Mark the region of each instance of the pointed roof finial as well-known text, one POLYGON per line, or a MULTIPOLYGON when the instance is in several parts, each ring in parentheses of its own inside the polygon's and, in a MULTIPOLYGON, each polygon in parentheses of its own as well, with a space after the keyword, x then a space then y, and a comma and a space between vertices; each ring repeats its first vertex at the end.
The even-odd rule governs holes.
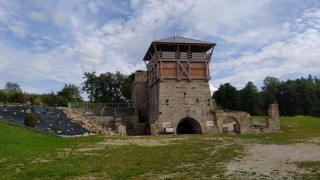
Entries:
POLYGON ((176 33, 174 33, 174 40, 176 37, 176 33))

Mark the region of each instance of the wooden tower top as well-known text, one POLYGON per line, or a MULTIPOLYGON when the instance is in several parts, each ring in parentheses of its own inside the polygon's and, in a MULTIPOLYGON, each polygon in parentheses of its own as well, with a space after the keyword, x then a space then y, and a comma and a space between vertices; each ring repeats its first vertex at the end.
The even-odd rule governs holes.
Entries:
POLYGON ((156 52, 160 51, 177 52, 175 51, 182 52, 201 52, 205 53, 211 49, 213 50, 213 49, 216 44, 214 43, 198 40, 187 38, 176 36, 172 36, 174 37, 171 37, 154 41, 151 43, 143 59, 145 61, 149 61, 152 59, 152 55, 156 52))
POLYGON ((210 79, 208 62, 209 64, 212 54, 213 50, 216 44, 214 43, 198 40, 181 37, 177 36, 172 37, 154 41, 151 43, 143 59, 145 62, 147 67, 148 81, 149 87, 160 80, 169 79, 175 79, 179 81, 185 79, 191 81, 195 79, 206 80, 208 81, 210 79))

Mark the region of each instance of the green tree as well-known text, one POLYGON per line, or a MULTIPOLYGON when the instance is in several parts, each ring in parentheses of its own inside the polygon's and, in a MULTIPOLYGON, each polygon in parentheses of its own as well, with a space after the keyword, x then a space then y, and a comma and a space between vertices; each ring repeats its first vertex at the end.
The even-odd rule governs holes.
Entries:
POLYGON ((0 90, 0 102, 2 102, 6 103, 10 101, 11 97, 11 94, 13 94, 9 92, 4 90, 0 90))
POLYGON ((21 86, 16 83, 12 82, 7 82, 5 86, 5 90, 9 92, 22 92, 21 88, 19 87, 21 86))
POLYGON ((230 83, 226 83, 222 85, 221 84, 217 91, 214 92, 212 97, 219 106, 225 109, 236 110, 237 110, 237 100, 238 92, 235 87, 233 87, 230 83))
POLYGON ((12 92, 11 95, 12 93, 11 97, 10 102, 15 103, 20 103, 20 104, 28 102, 27 101, 26 94, 25 94, 21 92, 12 92))
POLYGON ((264 105, 263 107, 265 114, 267 114, 267 110, 269 106, 269 104, 276 103, 278 103, 277 97, 279 94, 279 87, 281 83, 280 82, 277 78, 268 76, 263 80, 262 93, 261 91, 263 98, 264 105))
POLYGON ((262 113, 261 106, 262 108, 262 97, 257 88, 253 83, 249 81, 243 89, 239 91, 239 101, 238 105, 240 110, 245 111, 251 114, 252 115, 261 115, 262 113))
POLYGON ((81 101, 82 101, 82 96, 81 98, 79 87, 78 87, 73 84, 65 84, 61 91, 58 92, 57 95, 62 97, 66 99, 66 101, 70 102, 81 101))
POLYGON ((88 96, 91 102, 110 103, 128 102, 131 101, 132 87, 133 81, 131 76, 124 75, 119 72, 113 73, 108 72, 106 73, 102 73, 98 76, 94 73, 96 72, 89 73, 91 72, 85 72, 84 75, 85 81, 82 85, 82 90, 87 92, 89 96, 88 96))

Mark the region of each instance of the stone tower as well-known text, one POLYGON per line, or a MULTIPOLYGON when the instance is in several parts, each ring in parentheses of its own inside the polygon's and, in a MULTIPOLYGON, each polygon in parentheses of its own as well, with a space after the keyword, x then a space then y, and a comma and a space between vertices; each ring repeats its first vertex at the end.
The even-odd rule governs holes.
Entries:
POLYGON ((147 69, 145 87, 147 95, 147 104, 141 106, 140 110, 147 109, 148 122, 150 123, 150 134, 156 134, 172 133, 183 134, 200 134, 215 133, 213 116, 210 112, 211 108, 211 97, 208 82, 210 78, 209 69, 209 64, 215 44, 213 43, 175 36, 169 38, 153 41, 149 47, 143 59, 146 63, 147 69))

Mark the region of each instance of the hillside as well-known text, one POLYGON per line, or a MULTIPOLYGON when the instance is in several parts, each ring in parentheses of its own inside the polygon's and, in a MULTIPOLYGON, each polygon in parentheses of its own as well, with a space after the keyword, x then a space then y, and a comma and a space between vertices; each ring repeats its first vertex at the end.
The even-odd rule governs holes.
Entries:
POLYGON ((44 134, 20 127, 10 125, 4 122, 0 122, 0 169, 1 179, 95 179, 189 179, 201 178, 216 179, 232 179, 236 178, 247 179, 265 178, 270 179, 282 177, 307 178, 316 179, 320 178, 320 118, 308 117, 281 117, 281 123, 283 132, 274 134, 242 135, 181 135, 159 136, 139 136, 125 137, 95 136, 76 138, 63 138, 44 134))

